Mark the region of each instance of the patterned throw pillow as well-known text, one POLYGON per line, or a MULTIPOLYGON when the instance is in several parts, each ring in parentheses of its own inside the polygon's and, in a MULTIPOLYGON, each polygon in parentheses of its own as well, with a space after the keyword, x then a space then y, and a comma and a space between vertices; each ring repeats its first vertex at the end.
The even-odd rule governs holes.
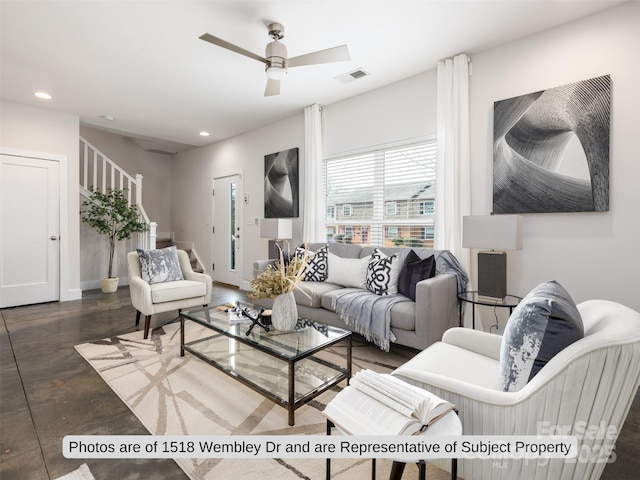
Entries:
POLYGON ((500 361, 501 381, 503 391, 519 391, 529 382, 552 357, 572 343, 584 337, 584 330, 581 317, 573 300, 567 291, 557 281, 548 281, 537 286, 515 308, 507 323, 502 340, 500 361))
POLYGON ((368 290, 378 295, 386 295, 398 293, 397 287, 398 277, 400 269, 400 263, 397 255, 388 256, 376 248, 371 256, 367 269, 366 286, 368 290))
POLYGON ((152 284, 173 281, 184 280, 179 263, 177 254, 177 250, 175 246, 171 246, 163 249, 147 250, 137 249, 140 261, 142 277, 147 283, 152 284))
POLYGON ((307 261, 304 280, 306 281, 319 282, 323 282, 327 279, 328 273, 328 245, 325 245, 315 252, 307 250, 302 247, 297 247, 295 251, 296 256, 300 258, 306 257, 307 261))

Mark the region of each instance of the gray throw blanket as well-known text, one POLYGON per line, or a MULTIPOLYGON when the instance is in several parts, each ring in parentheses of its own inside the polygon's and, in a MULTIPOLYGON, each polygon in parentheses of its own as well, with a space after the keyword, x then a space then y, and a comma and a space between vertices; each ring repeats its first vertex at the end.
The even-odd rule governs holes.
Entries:
POLYGON ((445 250, 435 254, 436 264, 436 276, 444 273, 448 273, 456 275, 458 288, 458 292, 462 292, 465 291, 468 283, 468 277, 458 260, 450 251, 445 250))
POLYGON ((332 307, 339 315, 346 325, 380 347, 384 351, 389 351, 391 342, 395 341, 395 337, 390 329, 392 307, 397 303, 410 300, 401 294, 385 295, 381 296, 365 290, 353 289, 346 289, 335 294, 332 307))

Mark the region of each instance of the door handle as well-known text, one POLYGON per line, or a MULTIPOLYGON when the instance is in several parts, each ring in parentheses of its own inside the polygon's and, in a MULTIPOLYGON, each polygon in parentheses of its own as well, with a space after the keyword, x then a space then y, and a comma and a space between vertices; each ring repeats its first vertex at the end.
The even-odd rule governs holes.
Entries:
POLYGON ((58 238, 58 237, 54 235, 53 235, 49 238, 54 241, 59 239, 58 238))

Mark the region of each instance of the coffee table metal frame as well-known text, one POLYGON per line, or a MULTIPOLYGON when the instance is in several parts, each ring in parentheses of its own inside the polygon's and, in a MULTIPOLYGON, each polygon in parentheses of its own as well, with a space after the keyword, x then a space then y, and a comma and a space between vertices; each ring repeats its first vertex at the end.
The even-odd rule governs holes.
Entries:
POLYGON ((214 307, 180 312, 181 331, 180 336, 180 353, 183 357, 186 351, 211 365, 288 410, 288 422, 290 426, 294 425, 295 419, 295 410, 343 380, 350 381, 352 370, 352 332, 327 325, 332 337, 300 352, 279 352, 271 348, 264 342, 258 342, 260 338, 278 339, 277 335, 297 335, 299 332, 274 332, 271 338, 268 334, 257 329, 247 337, 246 332, 250 324, 229 325, 227 314, 222 313, 214 307), (203 354, 194 347, 199 343, 221 335, 225 336, 230 340, 237 341, 269 356, 288 362, 288 398, 282 398, 277 394, 243 376, 241 372, 222 363, 211 356, 203 354), (307 358, 323 366, 335 371, 335 376, 295 400, 295 369, 298 362, 307 358), (347 351, 346 368, 338 366, 314 355, 330 346, 334 345, 343 340, 347 340, 347 351), (185 323, 188 319, 215 332, 215 335, 199 339, 189 342, 185 342, 185 323))

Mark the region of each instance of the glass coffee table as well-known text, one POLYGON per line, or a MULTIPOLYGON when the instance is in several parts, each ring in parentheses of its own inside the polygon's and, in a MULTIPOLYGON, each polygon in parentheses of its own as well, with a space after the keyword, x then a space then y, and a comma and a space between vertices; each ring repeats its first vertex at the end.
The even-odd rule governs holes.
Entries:
MULTIPOLYGON (((268 332, 257 324, 253 329, 251 321, 242 323, 228 311, 228 304, 209 308, 185 311, 180 313, 181 333, 181 356, 188 352, 220 370, 287 409, 289 426, 295 423, 295 410, 317 396, 345 379, 350 380, 352 368, 352 344, 350 331, 302 319, 298 320, 296 331, 286 332, 275 330, 272 326, 268 332), (346 340, 346 366, 335 365, 344 357, 327 353, 326 348, 346 340)), ((256 313, 262 308, 245 302, 234 303, 256 313)))

